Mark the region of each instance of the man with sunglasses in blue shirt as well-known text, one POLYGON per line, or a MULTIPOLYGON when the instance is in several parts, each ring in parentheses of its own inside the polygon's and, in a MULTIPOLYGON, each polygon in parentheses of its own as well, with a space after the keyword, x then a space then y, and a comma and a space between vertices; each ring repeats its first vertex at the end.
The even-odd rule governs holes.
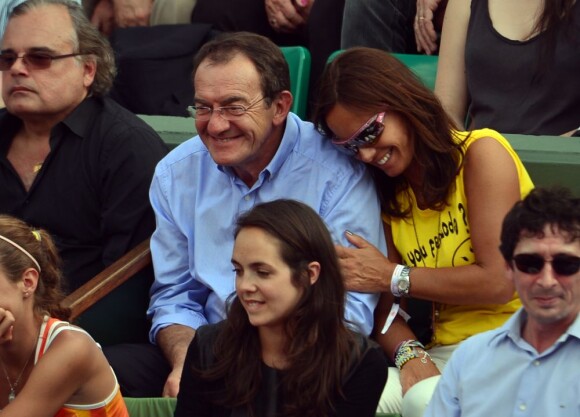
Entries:
MULTIPOLYGON (((288 65, 280 49, 270 40, 257 34, 240 32, 225 35, 204 45, 195 57, 193 81, 195 89, 194 102, 190 109, 199 135, 180 145, 158 164, 149 197, 156 215, 157 227, 150 241, 155 277, 148 314, 152 317, 151 342, 160 347, 169 363, 169 377, 162 381, 163 395, 176 397, 187 348, 199 326, 224 320, 228 297, 235 291, 235 275, 230 261, 234 242, 234 227, 237 216, 260 203, 282 198, 299 200, 311 206, 325 221, 337 243, 348 245, 345 235, 347 230, 360 234, 386 253, 386 247, 380 216, 379 203, 370 177, 362 164, 336 150, 330 142, 324 141, 312 123, 302 121, 289 111, 292 103, 288 65)), ((347 296, 346 319, 362 333, 369 335, 373 325, 373 313, 379 295, 349 292, 347 296)), ((157 350, 151 345, 151 357, 142 359, 143 365, 155 363, 157 350)), ((142 379, 129 384, 153 387, 156 383, 142 379)), ((138 360, 135 353, 119 360, 126 362, 138 360)), ((121 386, 126 385, 125 374, 117 373, 121 386)), ((135 366, 134 376, 142 366, 135 366)), ((129 394, 145 395, 143 391, 129 394)))
POLYGON ((523 201, 518 202, 505 218, 502 229, 500 250, 506 261, 507 278, 513 281, 524 306, 499 329, 474 336, 462 343, 452 356, 445 369, 424 417, 458 417, 519 416, 542 417, 548 416, 569 417, 580 416, 580 198, 573 197, 567 189, 534 189, 523 201))

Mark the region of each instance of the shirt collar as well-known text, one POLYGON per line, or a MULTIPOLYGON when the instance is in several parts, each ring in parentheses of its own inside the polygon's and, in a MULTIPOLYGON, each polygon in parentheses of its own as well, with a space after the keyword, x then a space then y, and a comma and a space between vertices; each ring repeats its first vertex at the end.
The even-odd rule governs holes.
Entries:
MULTIPOLYGON (((512 315, 500 329, 494 337, 490 340, 489 345, 492 347, 497 345, 507 338, 511 339, 516 343, 522 340, 521 330, 527 318, 527 313, 523 307, 522 307, 512 315)), ((578 315, 575 320, 565 332, 560 337, 556 343, 563 341, 569 336, 580 339, 580 315, 578 315)))
MULTIPOLYGON (((93 124, 91 122, 94 117, 96 110, 99 105, 96 98, 89 97, 84 100, 60 123, 53 127, 53 133, 55 128, 62 124, 68 127, 74 133, 81 138, 88 136, 87 128, 93 124)), ((6 154, 14 137, 22 125, 22 120, 4 109, 0 111, 0 130, 4 139, 0 142, 0 152, 6 154)))
POLYGON ((97 113, 96 111, 99 105, 98 99, 92 97, 88 97, 80 103, 61 123, 67 127, 76 135, 81 138, 87 137, 89 133, 87 130, 89 126, 93 125, 92 121, 97 113))
POLYGON ((0 140, 0 154, 6 155, 14 137, 22 125, 22 121, 17 117, 8 112, 5 108, 0 111, 0 129, 2 140, 0 140))

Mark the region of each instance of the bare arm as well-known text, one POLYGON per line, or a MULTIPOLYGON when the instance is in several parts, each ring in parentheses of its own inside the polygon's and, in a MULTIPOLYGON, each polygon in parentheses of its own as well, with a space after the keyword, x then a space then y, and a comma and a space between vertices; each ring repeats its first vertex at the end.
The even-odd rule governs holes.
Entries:
POLYGON ((21 391, 13 402, 7 405, 2 411, 2 417, 20 417, 24 416, 53 417, 65 403, 82 404, 92 404, 100 402, 107 398, 115 388, 115 380, 110 367, 101 351, 92 339, 86 335, 75 331, 65 331, 58 335, 45 354, 33 369, 21 391))
POLYGON ((452 268, 414 268, 411 274, 411 295, 415 298, 425 299, 443 303, 460 305, 486 303, 501 304, 506 302, 513 296, 514 290, 513 284, 504 277, 504 261, 499 251, 499 238, 503 219, 512 206, 520 199, 520 186, 515 164, 512 158, 502 145, 492 138, 482 138, 470 146, 466 155, 464 178, 472 245, 476 260, 475 264, 452 268))
POLYGON ((449 0, 445 15, 441 41, 435 88, 435 92, 449 115, 459 127, 464 127, 468 103, 468 95, 465 70, 465 48, 471 1, 463 0, 449 0))
POLYGON ((195 330, 190 327, 176 324, 164 328, 159 331, 157 335, 157 342, 171 366, 172 370, 165 384, 163 392, 163 397, 176 397, 179 391, 179 387, 185 359, 189 345, 195 334, 195 330))
MULTIPOLYGON (((396 350, 400 343, 406 340, 414 340, 417 338, 405 321, 400 315, 396 317, 386 334, 382 334, 381 332, 391 308, 394 299, 390 291, 382 293, 379 303, 375 311, 375 328, 373 332, 374 338, 381 346, 389 358, 394 361, 396 350)), ((432 376, 438 375, 439 371, 431 361, 424 363, 418 357, 407 362, 400 371, 400 379, 404 395, 415 383, 432 376)), ((402 262, 401 258, 394 244, 390 226, 385 226, 385 232, 390 262, 397 264, 402 262)))

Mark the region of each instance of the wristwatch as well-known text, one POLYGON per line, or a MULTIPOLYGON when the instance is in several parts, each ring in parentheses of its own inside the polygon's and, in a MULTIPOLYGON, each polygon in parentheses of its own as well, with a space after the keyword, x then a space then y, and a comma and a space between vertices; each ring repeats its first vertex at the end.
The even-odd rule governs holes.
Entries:
POLYGON ((397 291, 399 297, 408 297, 410 290, 410 269, 408 266, 404 266, 401 271, 397 280, 396 285, 397 291))

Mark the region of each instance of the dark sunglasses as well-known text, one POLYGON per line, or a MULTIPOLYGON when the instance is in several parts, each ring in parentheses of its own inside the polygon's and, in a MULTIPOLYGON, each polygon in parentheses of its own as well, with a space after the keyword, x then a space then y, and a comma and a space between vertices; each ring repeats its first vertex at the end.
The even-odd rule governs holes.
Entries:
POLYGON ((332 143, 340 148, 345 150, 350 154, 357 154, 360 147, 368 146, 373 144, 377 141, 384 129, 384 124, 385 112, 382 112, 375 115, 370 119, 356 132, 350 137, 344 140, 333 138, 332 143))
POLYGON ((57 60, 72 57, 83 55, 87 55, 82 53, 75 53, 60 55, 53 55, 41 52, 36 52, 24 53, 21 55, 11 52, 5 52, 0 54, 0 71, 9 71, 15 63, 17 59, 22 58, 25 65, 30 69, 46 69, 50 67, 53 60, 57 60))
POLYGON ((580 269, 580 257, 562 254, 558 254, 553 257, 551 261, 547 261, 541 256, 537 254, 518 254, 513 257, 514 264, 519 271, 528 274, 539 274, 543 268, 545 263, 551 263, 553 269, 558 275, 565 276, 575 275, 580 269))

